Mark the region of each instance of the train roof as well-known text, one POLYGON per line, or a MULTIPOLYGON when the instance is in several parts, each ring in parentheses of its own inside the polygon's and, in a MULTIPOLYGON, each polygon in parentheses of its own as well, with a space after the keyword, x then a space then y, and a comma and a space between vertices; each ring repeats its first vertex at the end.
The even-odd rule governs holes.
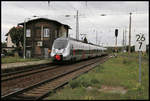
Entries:
POLYGON ((86 43, 84 41, 75 39, 70 37, 70 38, 61 37, 56 39, 57 40, 73 40, 79 42, 85 43, 85 44, 89 44, 95 46, 100 47, 104 49, 108 49, 101 46, 97 45, 96 45, 92 43, 86 43))
POLYGON ((73 38, 69 38, 61 37, 56 39, 57 40, 72 40, 80 42, 83 42, 84 44, 84 41, 75 39, 73 38))

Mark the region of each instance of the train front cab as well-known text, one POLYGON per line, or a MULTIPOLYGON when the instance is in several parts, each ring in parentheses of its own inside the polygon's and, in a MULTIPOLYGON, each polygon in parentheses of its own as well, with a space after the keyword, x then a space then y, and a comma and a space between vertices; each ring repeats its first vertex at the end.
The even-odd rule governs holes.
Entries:
POLYGON ((68 42, 70 41, 66 40, 60 39, 59 40, 55 40, 53 44, 51 56, 53 62, 61 62, 65 61, 70 60, 69 55, 70 55, 70 51, 69 47, 70 49, 69 44, 68 42))

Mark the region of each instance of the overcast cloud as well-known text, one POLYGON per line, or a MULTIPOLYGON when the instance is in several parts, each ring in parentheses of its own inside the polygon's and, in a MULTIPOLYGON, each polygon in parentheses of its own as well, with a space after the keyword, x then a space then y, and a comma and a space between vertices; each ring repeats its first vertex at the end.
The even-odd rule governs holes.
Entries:
MULTIPOLYGON (((127 39, 127 45, 128 43, 128 38, 129 16, 129 12, 133 12, 132 17, 132 33, 131 44, 134 45, 135 35, 135 34, 139 33, 143 33, 146 35, 147 39, 147 43, 149 43, 149 11, 148 6, 149 8, 149 2, 143 1, 145 2, 139 1, 118 1, 120 2, 112 1, 93 1, 83 2, 85 1, 80 2, 80 1, 76 2, 70 1, 62 1, 50 2, 50 4, 48 7, 48 2, 44 1, 36 1, 38 2, 32 1, 33 2, 22 1, 16 2, 18 1, 9 2, 11 1, 3 2, 5 1, 1 2, 2 6, 1 5, 2 16, 1 23, 2 25, 1 40, 5 42, 5 35, 9 30, 11 28, 19 23, 24 21, 26 17, 27 18, 32 18, 33 15, 36 15, 40 17, 43 17, 60 21, 62 23, 67 24, 72 28, 69 32, 70 36, 75 38, 76 34, 76 21, 75 17, 77 9, 79 12, 79 33, 82 34, 87 34, 86 36, 89 42, 96 43, 96 34, 97 32, 98 39, 98 43, 107 46, 114 46, 115 44, 115 36, 114 32, 117 27, 119 29, 118 42, 118 46, 122 45, 123 33, 123 29, 127 28, 126 29, 127 31, 126 35, 127 39), (101 14, 106 14, 106 16, 101 16, 101 14), (70 15, 69 17, 65 17, 65 15, 70 15)), ((81 40, 81 35, 80 38, 81 40)))

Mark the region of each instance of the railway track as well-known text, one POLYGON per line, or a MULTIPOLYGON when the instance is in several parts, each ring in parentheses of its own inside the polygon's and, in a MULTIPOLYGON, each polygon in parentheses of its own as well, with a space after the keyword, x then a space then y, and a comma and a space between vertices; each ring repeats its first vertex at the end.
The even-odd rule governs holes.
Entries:
MULTIPOLYGON (((81 63, 73 64, 71 67, 78 66, 73 69, 68 70, 64 71, 63 72, 56 75, 50 78, 46 79, 34 84, 24 88, 18 90, 14 92, 12 92, 8 94, 3 95, 2 98, 3 99, 8 99, 29 100, 36 100, 41 99, 51 92, 59 87, 63 86, 64 85, 72 79, 75 78, 85 72, 86 72, 91 69, 97 65, 101 62, 103 62, 107 59, 108 59, 108 55, 107 57, 103 57, 99 59, 100 58, 90 60, 88 63, 87 61, 85 62, 89 64, 87 64, 86 65, 84 61, 81 65, 81 63), (100 62, 98 62, 99 60, 100 62)), ((70 66, 65 66, 69 68, 70 68, 70 66)))
MULTIPOLYGON (((27 85, 29 85, 40 81, 40 79, 38 81, 38 78, 40 78, 40 73, 41 74, 43 74, 49 71, 55 70, 57 68, 62 67, 60 66, 55 65, 55 66, 44 67, 39 69, 40 68, 36 69, 33 70, 29 71, 28 71, 21 73, 17 74, 19 73, 9 76, 11 75, 4 77, 1 78, 1 84, 2 90, 1 95, 2 95, 13 92, 14 91, 18 89, 23 88, 27 85)), ((41 78, 41 79, 45 79, 43 78, 45 77, 41 78)))
POLYGON ((2 82, 15 79, 29 75, 33 75, 32 74, 44 71, 56 68, 58 66, 52 65, 47 65, 45 66, 46 65, 42 66, 36 68, 36 67, 25 70, 15 71, 17 72, 8 73, 1 75, 1 80, 2 82))

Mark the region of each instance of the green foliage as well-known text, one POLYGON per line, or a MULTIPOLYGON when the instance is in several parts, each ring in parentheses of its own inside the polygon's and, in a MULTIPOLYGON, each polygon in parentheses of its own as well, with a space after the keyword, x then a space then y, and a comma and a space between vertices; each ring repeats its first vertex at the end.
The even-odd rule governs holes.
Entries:
POLYGON ((7 56, 14 56, 14 52, 10 51, 5 54, 7 56))
POLYGON ((90 86, 95 87, 96 87, 100 88, 101 84, 101 82, 99 81, 97 76, 93 75, 89 75, 85 74, 85 75, 80 77, 77 79, 73 80, 69 82, 70 87, 74 89, 75 88, 79 87, 83 87, 86 88, 90 86))
POLYGON ((69 84, 71 88, 74 88, 72 89, 79 87, 80 87, 80 85, 79 81, 75 80, 72 80, 69 84))
POLYGON ((99 83, 99 82, 96 78, 92 78, 94 79, 91 79, 91 83, 94 84, 99 83))
POLYGON ((123 59, 123 64, 130 64, 131 62, 131 61, 127 59, 123 59))
POLYGON ((73 80, 69 83, 71 88, 83 87, 87 87, 90 86, 90 80, 86 79, 88 78, 82 77, 76 80, 73 80))
POLYGON ((7 43, 5 42, 1 42, 1 47, 7 47, 7 43))
POLYGON ((23 37, 24 39, 23 35, 24 37, 24 31, 23 27, 14 27, 10 29, 8 33, 9 33, 13 43, 16 44, 17 47, 19 47, 19 43, 20 41, 23 46, 23 39, 24 41, 23 37))

